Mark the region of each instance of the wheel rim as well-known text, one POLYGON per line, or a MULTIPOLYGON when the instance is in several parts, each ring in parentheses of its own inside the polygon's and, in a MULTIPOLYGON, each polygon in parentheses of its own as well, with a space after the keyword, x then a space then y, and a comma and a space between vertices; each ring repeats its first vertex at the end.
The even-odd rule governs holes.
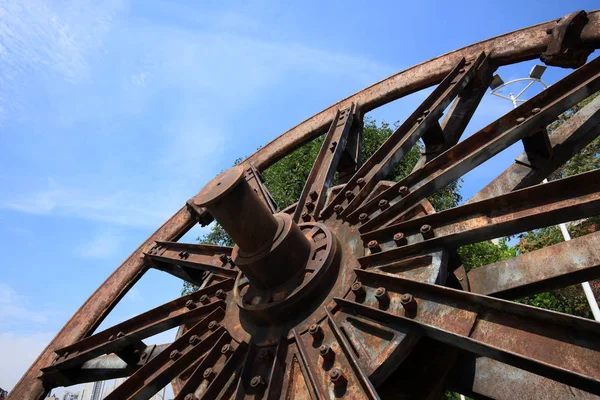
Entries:
MULTIPOLYGON (((593 60, 545 91, 462 142, 457 143, 502 59, 474 44, 468 57, 446 57, 442 77, 431 72, 422 82, 440 82, 433 92, 362 167, 358 162, 363 114, 383 101, 345 102, 330 115, 324 143, 297 205, 278 213, 258 173, 323 128, 314 128, 301 138, 288 133, 210 183, 153 237, 139 248, 144 255, 142 268, 131 267, 113 299, 83 333, 61 334, 39 360, 42 377, 24 378, 10 395, 36 398, 52 387, 120 376, 132 376, 108 398, 146 398, 173 379, 178 398, 255 397, 370 398, 400 390, 407 396, 435 397, 448 381, 463 391, 490 397, 508 397, 523 386, 514 382, 500 391, 487 380, 483 388, 474 383, 491 371, 518 372, 550 391, 579 390, 600 394, 598 323, 540 310, 496 298, 513 299, 560 280, 569 284, 597 275, 592 260, 570 269, 568 260, 593 257, 596 233, 544 252, 569 252, 562 269, 553 275, 525 276, 516 285, 500 282, 498 268, 488 268, 470 276, 452 263, 453 252, 458 246, 552 224, 599 214, 600 173, 594 171, 538 186, 534 186, 599 133, 600 100, 593 102, 562 130, 566 140, 552 144, 561 154, 543 153, 536 140, 546 135, 543 129, 561 113, 600 89, 600 59, 593 60), (85 338, 147 268, 156 268, 201 285, 201 289, 116 326, 85 338), (528 152, 528 172, 508 170, 465 205, 436 214, 426 197, 520 139, 528 152), (236 248, 175 243, 196 221, 206 224, 214 217, 237 242, 236 248), (418 168, 400 182, 385 182, 385 172, 422 137, 427 152, 418 168), (142 338, 185 323, 175 342, 164 346, 144 346, 142 338), (450 373, 456 361, 473 366, 472 382, 464 382, 450 373), (346 171, 337 169, 346 153, 355 160, 346 171), (441 125, 438 120, 450 104, 453 110, 441 125), (336 170, 345 182, 331 188, 336 170), (453 288, 447 277, 458 277, 462 287, 453 288), (93 361, 106 363, 92 372, 93 361)), ((552 34, 541 57, 549 63, 573 67, 600 37, 600 13, 588 13, 584 23, 580 13, 569 14, 551 27, 572 34, 573 21, 581 25, 577 50, 566 59, 557 57, 560 35, 552 34)), ((532 57, 532 50, 512 56, 511 61, 532 57)), ((510 266, 522 274, 523 259, 510 266)), ((544 24, 527 29, 547 30, 544 24)))

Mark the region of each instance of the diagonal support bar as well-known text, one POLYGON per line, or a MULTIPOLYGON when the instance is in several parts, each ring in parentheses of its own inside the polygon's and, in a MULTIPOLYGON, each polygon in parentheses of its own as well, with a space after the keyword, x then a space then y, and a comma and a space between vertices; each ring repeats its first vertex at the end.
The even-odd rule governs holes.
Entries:
POLYGON ((429 96, 365 163, 340 192, 323 211, 321 217, 325 218, 333 214, 335 208, 340 216, 348 215, 365 200, 378 181, 385 178, 393 168, 425 133, 438 121, 444 110, 456 96, 470 81, 473 77, 477 66, 482 62, 485 55, 481 54, 476 60, 469 60, 461 59, 457 65, 429 96))
POLYGON ((600 170, 581 174, 520 190, 479 202, 469 204, 424 217, 393 225, 361 235, 364 242, 377 240, 383 251, 359 259, 362 266, 419 253, 432 248, 443 247, 454 248, 467 244, 514 234, 533 229, 557 224, 600 214, 600 170), (400 231, 407 239, 407 245, 397 246, 392 237, 400 231))
POLYGON ((471 292, 508 299, 515 299, 598 278, 600 277, 600 255, 597 250, 600 246, 600 231, 569 241, 563 242, 509 259, 471 270, 468 274, 471 292))
POLYGON ((327 196, 327 190, 331 185, 339 163, 344 152, 353 121, 354 117, 354 106, 338 111, 338 112, 321 147, 320 151, 305 184, 293 217, 295 222, 307 222, 316 220, 325 204, 327 196))
POLYGON ((42 371, 45 373, 69 369, 101 355, 113 353, 123 349, 131 344, 182 324, 195 321, 218 309, 226 307, 225 302, 215 297, 217 290, 230 290, 233 286, 234 281, 230 279, 212 285, 188 295, 184 296, 139 315, 96 334, 83 339, 69 346, 56 350, 57 358, 53 364, 42 371))
POLYGON ((584 319, 494 298, 405 279, 392 275, 376 273, 365 270, 354 270, 368 293, 382 286, 389 294, 391 304, 398 304, 402 295, 410 294, 413 307, 409 311, 393 313, 339 298, 334 299, 344 311, 352 310, 358 314, 381 323, 399 323, 417 330, 434 339, 469 352, 491 358, 593 393, 600 394, 600 324, 584 319))
POLYGON ((465 139, 424 166, 356 210, 349 218, 353 218, 363 212, 370 216, 359 230, 365 232, 390 224, 399 213, 452 182, 518 141, 538 131, 555 120, 556 116, 588 97, 600 89, 600 58, 597 58, 537 95, 478 132, 465 139), (381 200, 387 200, 388 207, 381 211, 378 206, 381 200))

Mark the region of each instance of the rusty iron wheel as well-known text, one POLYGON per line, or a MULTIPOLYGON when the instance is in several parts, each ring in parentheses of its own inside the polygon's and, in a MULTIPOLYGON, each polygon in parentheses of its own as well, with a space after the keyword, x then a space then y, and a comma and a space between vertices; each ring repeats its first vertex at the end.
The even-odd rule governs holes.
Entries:
POLYGON ((549 137, 545 128, 561 113, 600 90, 600 58, 586 62, 592 51, 600 46, 600 11, 580 12, 475 44, 422 63, 371 86, 310 118, 260 149, 242 163, 216 177, 135 251, 79 309, 12 391, 9 399, 40 399, 53 387, 129 376, 107 399, 147 398, 172 381, 178 399, 251 398, 438 398, 448 388, 479 398, 562 398, 567 394, 589 399, 600 393, 600 324, 588 320, 526 306, 510 300, 599 277, 600 233, 594 233, 466 273, 455 250, 463 245, 600 214, 600 170, 542 184, 542 180, 600 134, 600 97, 586 105, 549 137), (539 57, 548 65, 577 68, 573 73, 463 141, 459 141, 498 67, 539 57), (199 285, 200 289, 101 332, 94 331, 109 312, 146 271, 152 267, 199 285), (297 204, 278 210, 259 173, 312 138, 325 134, 324 142, 297 204), (463 205, 437 214, 426 198, 519 140, 526 150, 509 168, 463 205), (436 88, 364 165, 359 164, 364 114, 380 106, 435 84, 436 88), (237 244, 234 248, 177 242, 196 222, 204 225, 216 219, 237 244), (426 149, 412 173, 400 182, 384 181, 385 175, 420 138, 426 149), (180 325, 180 331, 172 344, 146 346, 142 339, 180 325))

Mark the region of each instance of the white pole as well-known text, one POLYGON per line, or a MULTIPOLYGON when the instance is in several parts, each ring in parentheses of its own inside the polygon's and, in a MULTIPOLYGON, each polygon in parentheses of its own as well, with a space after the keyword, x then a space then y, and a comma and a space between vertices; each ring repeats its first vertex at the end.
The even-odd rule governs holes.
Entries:
MULTIPOLYGON (((588 281, 581 283, 583 289, 588 303, 592 311, 595 320, 600 322, 600 309, 596 300, 592 288, 588 281)), ((560 223, 559 226, 565 241, 570 241, 571 237, 564 223, 560 223)), ((548 183, 547 179, 544 179, 543 183, 548 183)))

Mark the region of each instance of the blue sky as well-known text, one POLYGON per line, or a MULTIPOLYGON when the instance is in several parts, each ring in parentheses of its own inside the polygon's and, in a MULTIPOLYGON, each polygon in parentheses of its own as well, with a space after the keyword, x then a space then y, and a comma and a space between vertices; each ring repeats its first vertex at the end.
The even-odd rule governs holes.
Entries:
MULTIPOLYGON (((412 65, 476 41, 558 17, 575 10, 597 8, 596 1, 493 2, 384 2, 378 3, 305 1, 300 3, 260 1, 239 3, 105 0, 101 1, 0 1, 0 242, 4 257, 0 280, 0 387, 10 390, 29 364, 79 306, 131 251, 213 176, 299 122, 355 91, 412 65)), ((106 323, 117 322, 176 297, 182 283, 167 275, 151 271, 117 307, 106 323)), ((519 145, 468 175, 462 193, 467 198, 509 165, 520 150, 519 145)), ((374 118, 391 122, 405 118, 428 93, 418 93, 369 114, 374 118)), ((482 127, 510 109, 510 103, 487 95, 466 134, 482 127)), ((525 76, 535 61, 499 70, 505 80, 525 76)), ((552 84, 567 71, 553 68, 543 77, 552 84)), ((186 237, 192 241, 202 230, 196 229, 186 237)))

